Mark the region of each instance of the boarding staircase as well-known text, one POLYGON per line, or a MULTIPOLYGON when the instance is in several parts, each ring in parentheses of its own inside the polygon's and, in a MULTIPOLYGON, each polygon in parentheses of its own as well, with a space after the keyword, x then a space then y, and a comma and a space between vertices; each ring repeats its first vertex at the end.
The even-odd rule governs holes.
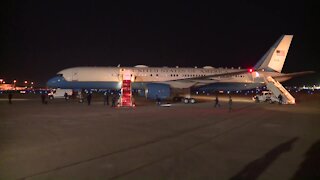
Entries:
POLYGON ((270 76, 269 75, 266 79, 265 77, 265 82, 268 90, 270 90, 277 98, 281 93, 282 99, 282 103, 285 104, 295 104, 295 99, 281 84, 270 76))
POLYGON ((133 102, 132 96, 131 83, 131 76, 130 72, 124 72, 122 75, 122 82, 121 93, 119 101, 119 106, 124 107, 130 107, 135 106, 133 102))

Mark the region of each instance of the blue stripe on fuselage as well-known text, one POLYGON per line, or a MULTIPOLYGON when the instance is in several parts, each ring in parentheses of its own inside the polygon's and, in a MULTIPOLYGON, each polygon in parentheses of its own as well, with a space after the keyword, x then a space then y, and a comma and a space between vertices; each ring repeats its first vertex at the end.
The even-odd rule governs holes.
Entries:
MULTIPOLYGON (((71 81, 67 81, 62 77, 57 76, 57 77, 52 78, 47 82, 47 86, 51 88, 73 89, 108 89, 117 90, 121 88, 121 82, 91 82, 71 81)), ((214 83, 207 85, 193 88, 199 90, 214 91, 229 91, 244 90, 253 89, 257 87, 260 87, 266 85, 263 83, 214 83)), ((145 89, 148 83, 149 84, 151 83, 149 82, 134 82, 136 83, 132 83, 132 88, 135 89, 145 89)))
POLYGON ((72 81, 67 81, 62 77, 57 76, 57 77, 52 78, 47 82, 47 86, 51 88, 73 89, 112 89, 116 90, 121 88, 121 83, 117 82, 90 82, 72 81))

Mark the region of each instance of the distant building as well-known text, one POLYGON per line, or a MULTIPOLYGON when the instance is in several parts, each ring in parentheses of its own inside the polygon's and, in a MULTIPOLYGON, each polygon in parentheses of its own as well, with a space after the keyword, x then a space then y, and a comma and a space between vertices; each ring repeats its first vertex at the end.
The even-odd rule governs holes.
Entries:
POLYGON ((12 84, 0 84, 0 90, 4 91, 5 90, 23 90, 27 88, 24 87, 17 87, 16 85, 16 87, 12 84))
POLYGON ((306 86, 304 85, 303 87, 299 87, 299 90, 307 89, 308 90, 319 90, 320 89, 320 85, 316 86, 317 85, 310 86, 306 86))

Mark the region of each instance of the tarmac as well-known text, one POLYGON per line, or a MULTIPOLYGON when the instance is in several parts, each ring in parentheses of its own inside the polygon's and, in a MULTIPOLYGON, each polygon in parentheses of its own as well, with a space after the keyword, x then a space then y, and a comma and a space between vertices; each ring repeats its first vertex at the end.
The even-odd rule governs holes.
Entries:
POLYGON ((297 96, 297 105, 283 105, 252 102, 250 96, 233 96, 232 111, 229 112, 226 97, 221 97, 221 107, 214 108, 213 97, 199 96, 202 102, 194 104, 175 103, 168 107, 157 106, 154 102, 137 98, 137 106, 133 108, 113 108, 103 105, 102 98, 94 98, 90 107, 85 103, 79 103, 75 100, 66 101, 62 99, 51 100, 46 104, 41 104, 41 97, 14 96, 12 105, 8 103, 5 95, 0 96, 0 179, 141 179, 262 179, 320 179, 320 94, 310 95, 304 94, 297 96))

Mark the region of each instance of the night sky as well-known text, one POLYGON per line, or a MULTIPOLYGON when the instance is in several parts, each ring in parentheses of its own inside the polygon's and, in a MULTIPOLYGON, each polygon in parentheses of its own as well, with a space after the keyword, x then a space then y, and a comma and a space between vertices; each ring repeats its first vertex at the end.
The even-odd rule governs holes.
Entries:
POLYGON ((208 3, 197 1, 174 2, 154 1, 132 1, 128 3, 117 1, 117 3, 106 1, 97 2, 91 1, 11 1, 1 2, 1 54, 0 77, 10 81, 14 79, 22 80, 27 79, 42 85, 59 71, 65 68, 77 66, 128 66, 143 64, 150 66, 172 66, 189 67, 210 65, 216 67, 252 67, 277 39, 283 34, 293 34, 294 38, 284 67, 283 72, 290 72, 311 70, 320 71, 320 65, 318 49, 315 36, 318 32, 315 26, 319 22, 316 18, 318 9, 312 4, 307 4, 303 1, 296 2, 290 1, 264 1, 258 2, 249 0, 212 2, 208 3))

